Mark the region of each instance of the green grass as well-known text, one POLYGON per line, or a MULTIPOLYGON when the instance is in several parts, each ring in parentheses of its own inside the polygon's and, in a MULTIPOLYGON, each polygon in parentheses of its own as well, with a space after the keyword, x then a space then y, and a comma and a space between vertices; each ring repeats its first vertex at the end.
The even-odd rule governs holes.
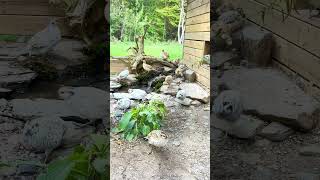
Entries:
MULTIPOLYGON (((182 59, 183 45, 182 45, 177 42, 157 42, 145 41, 145 54, 151 56, 160 57, 160 56, 162 49, 169 53, 170 59, 171 60, 173 60, 182 59)), ((126 51, 131 47, 135 47, 135 42, 111 42, 110 45, 111 56, 126 56, 130 55, 131 51, 126 51)))
POLYGON ((0 41, 11 42, 15 42, 16 41, 18 37, 14 35, 0 35, 0 41))

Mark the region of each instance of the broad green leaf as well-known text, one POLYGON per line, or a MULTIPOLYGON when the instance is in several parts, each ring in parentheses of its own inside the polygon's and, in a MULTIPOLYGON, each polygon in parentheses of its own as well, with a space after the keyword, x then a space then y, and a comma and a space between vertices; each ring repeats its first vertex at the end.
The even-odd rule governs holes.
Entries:
POLYGON ((118 129, 122 131, 125 130, 128 125, 130 120, 132 116, 133 115, 129 112, 127 112, 127 114, 126 112, 120 121, 119 124, 118 129))
POLYGON ((50 164, 49 165, 45 174, 40 175, 38 180, 65 180, 69 176, 71 171, 75 164, 76 163, 67 159, 62 159, 64 160, 57 160, 50 164))
POLYGON ((105 159, 99 158, 97 158, 93 161, 93 165, 96 171, 102 174, 103 173, 107 172, 106 171, 107 160, 105 159))
POLYGON ((149 126, 145 125, 143 125, 142 130, 143 137, 144 136, 146 136, 150 133, 151 129, 149 126))

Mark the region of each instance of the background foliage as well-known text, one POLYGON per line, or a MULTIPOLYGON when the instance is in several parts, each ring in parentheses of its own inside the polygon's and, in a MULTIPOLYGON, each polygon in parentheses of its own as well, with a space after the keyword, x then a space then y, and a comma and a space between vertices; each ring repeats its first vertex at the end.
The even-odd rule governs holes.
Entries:
POLYGON ((110 7, 110 21, 111 19, 110 28, 110 33, 112 40, 130 41, 134 41, 134 36, 142 34, 144 24, 149 26, 146 36, 147 39, 155 40, 160 41, 177 40, 177 35, 179 19, 180 9, 180 0, 147 0, 149 1, 141 0, 118 0, 116 1, 112 1, 110 7))

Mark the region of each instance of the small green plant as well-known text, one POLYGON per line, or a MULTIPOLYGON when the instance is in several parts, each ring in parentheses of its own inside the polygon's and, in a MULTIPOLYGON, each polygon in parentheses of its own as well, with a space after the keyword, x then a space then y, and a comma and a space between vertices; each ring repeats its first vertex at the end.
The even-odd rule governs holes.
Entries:
POLYGON ((167 110, 163 102, 159 101, 150 101, 149 103, 145 103, 141 104, 135 108, 132 109, 126 113, 124 115, 120 121, 117 127, 112 130, 117 133, 122 133, 122 137, 127 140, 130 141, 137 139, 140 136, 146 137, 152 130, 160 129, 160 128, 165 117, 167 112, 167 110))
POLYGON ((108 143, 108 139, 106 135, 92 134, 91 138, 94 143, 87 147, 80 145, 74 149, 73 153, 65 158, 56 160, 52 162, 47 166, 46 171, 38 176, 37 180, 79 180, 83 179, 84 180, 89 179, 102 180, 106 180, 109 175, 108 168, 107 169, 108 163, 108 150, 109 148, 108 143))

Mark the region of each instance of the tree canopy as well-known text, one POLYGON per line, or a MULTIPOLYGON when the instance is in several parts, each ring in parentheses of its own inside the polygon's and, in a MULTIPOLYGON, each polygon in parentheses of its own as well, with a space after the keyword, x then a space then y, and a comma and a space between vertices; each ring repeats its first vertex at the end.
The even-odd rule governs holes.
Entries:
POLYGON ((144 26, 148 26, 148 30, 146 36, 147 39, 157 40, 160 41, 177 40, 181 5, 181 0, 116 0, 111 2, 110 13, 110 21, 111 19, 110 28, 110 32, 111 38, 123 41, 133 41, 136 36, 142 34, 144 26))

